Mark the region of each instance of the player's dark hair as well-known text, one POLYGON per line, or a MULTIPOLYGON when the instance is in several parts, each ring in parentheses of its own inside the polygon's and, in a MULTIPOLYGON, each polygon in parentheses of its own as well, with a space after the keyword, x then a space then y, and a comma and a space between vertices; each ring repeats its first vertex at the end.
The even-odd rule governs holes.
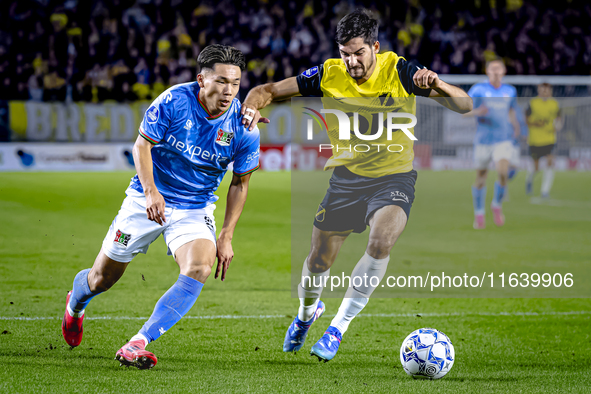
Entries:
POLYGON ((226 64, 238 66, 243 71, 245 70, 246 66, 245 58, 242 52, 234 47, 217 44, 213 44, 203 48, 197 59, 198 66, 199 68, 199 73, 205 69, 214 69, 215 64, 226 64))
POLYGON ((343 45, 352 39, 358 37, 362 38, 365 43, 371 46, 378 40, 378 21, 374 19, 370 11, 366 9, 358 9, 344 16, 338 23, 336 31, 336 42, 341 45, 343 45))

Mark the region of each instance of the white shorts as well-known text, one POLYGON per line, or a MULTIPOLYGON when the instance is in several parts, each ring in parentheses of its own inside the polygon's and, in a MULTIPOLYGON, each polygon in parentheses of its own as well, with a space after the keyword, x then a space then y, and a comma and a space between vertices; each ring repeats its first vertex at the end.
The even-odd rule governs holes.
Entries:
POLYGON ((514 152, 513 142, 509 141, 504 141, 496 144, 490 145, 479 144, 475 146, 474 155, 474 161, 476 169, 481 170, 487 169, 491 161, 495 162, 495 163, 503 159, 510 161, 514 152))
POLYGON ((176 251, 180 246, 197 239, 207 239, 216 244, 216 230, 214 216, 215 204, 199 209, 176 209, 172 207, 165 206, 165 214, 166 222, 162 225, 148 219, 146 211, 146 199, 142 196, 127 196, 123 202, 120 210, 111 225, 102 245, 103 252, 113 260, 125 263, 129 262, 139 253, 146 253, 150 244, 163 234, 168 250, 168 255, 174 256, 176 251))
POLYGON ((514 167, 519 167, 520 163, 521 149, 519 145, 512 144, 512 152, 511 156, 509 160, 511 165, 514 167))

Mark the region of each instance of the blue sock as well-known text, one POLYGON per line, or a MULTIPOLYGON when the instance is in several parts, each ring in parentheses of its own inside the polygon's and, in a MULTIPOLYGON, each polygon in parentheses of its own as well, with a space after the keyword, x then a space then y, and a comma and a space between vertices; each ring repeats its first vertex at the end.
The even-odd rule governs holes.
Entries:
POLYGON ((69 304, 71 310, 76 313, 80 313, 83 309, 84 310, 91 300, 97 295, 102 292, 92 292, 89 287, 88 282, 88 274, 91 270, 90 268, 79 272, 76 276, 73 283, 73 288, 72 293, 70 297, 69 304))
POLYGON ((498 206, 502 205, 503 198, 505 194, 506 187, 501 186, 499 182, 497 180, 494 185, 493 205, 498 206))
POLYGON ((151 342, 157 339, 179 321, 192 307, 196 301, 204 285, 204 284, 190 277, 180 274, 177 282, 159 299, 151 316, 139 332, 151 342))
POLYGON ((486 186, 482 187, 484 188, 479 189, 474 186, 472 186, 472 191, 474 210, 475 215, 480 214, 484 214, 485 210, 486 190, 486 186))
POLYGON ((515 176, 517 172, 517 169, 515 168, 510 168, 508 172, 508 180, 512 180, 515 176))

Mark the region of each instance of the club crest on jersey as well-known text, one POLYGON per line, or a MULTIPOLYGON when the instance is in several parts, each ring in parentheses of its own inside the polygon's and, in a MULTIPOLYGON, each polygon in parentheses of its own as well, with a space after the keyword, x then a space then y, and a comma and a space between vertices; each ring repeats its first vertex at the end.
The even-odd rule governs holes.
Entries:
POLYGON ((151 106, 146 112, 146 118, 148 123, 152 124, 157 122, 159 118, 159 109, 154 106, 151 106))
POLYGON ((234 133, 232 132, 226 132, 221 129, 219 129, 217 133, 216 141, 215 141, 218 145, 225 146, 229 146, 231 142, 234 137, 234 133))
POLYGON ((187 130, 190 130, 192 128, 193 124, 191 120, 189 118, 186 122, 185 126, 183 127, 187 130))
POLYGON ((122 245, 127 247, 129 242, 131 238, 131 235, 129 234, 122 233, 119 229, 116 233, 116 238, 115 236, 114 242, 122 245))
POLYGON ((407 195, 405 193, 398 191, 394 191, 396 192, 391 192, 391 196, 393 201, 403 201, 407 203, 409 203, 409 199, 407 195))

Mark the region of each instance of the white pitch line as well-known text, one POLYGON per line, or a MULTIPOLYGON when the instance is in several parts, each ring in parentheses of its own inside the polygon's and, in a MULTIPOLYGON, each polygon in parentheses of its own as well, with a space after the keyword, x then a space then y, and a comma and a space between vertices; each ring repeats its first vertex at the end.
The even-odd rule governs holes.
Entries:
MULTIPOLYGON (((513 316, 558 316, 581 315, 591 315, 591 311, 577 311, 551 312, 501 312, 491 313, 486 312, 474 313, 463 313, 459 312, 453 313, 423 313, 419 312, 413 313, 391 314, 359 314, 358 317, 390 317, 394 318, 415 317, 418 315, 421 317, 464 317, 477 316, 490 317, 513 316)), ((218 319, 267 319, 286 318, 286 315, 207 315, 203 316, 184 316, 183 319, 211 320, 218 319)), ((25 321, 48 320, 58 320, 63 318, 54 316, 40 317, 30 317, 20 316, 12 317, 0 316, 0 320, 5 321, 25 321)), ((110 316, 99 316, 95 317, 87 317, 86 320, 147 320, 148 317, 110 316)), ((336 315, 325 315, 329 317, 333 317, 336 315)))
POLYGON ((586 201, 564 200, 546 199, 539 197, 533 197, 530 199, 530 203, 537 205, 551 206, 562 207, 583 208, 587 208, 591 207, 590 203, 586 201))

